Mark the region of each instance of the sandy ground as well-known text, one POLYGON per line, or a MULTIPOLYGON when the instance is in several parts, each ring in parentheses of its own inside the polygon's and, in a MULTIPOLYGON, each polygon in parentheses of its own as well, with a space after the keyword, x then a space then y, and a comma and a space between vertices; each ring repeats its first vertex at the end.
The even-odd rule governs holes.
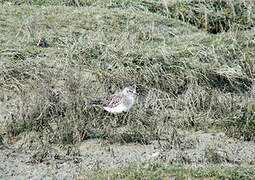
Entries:
POLYGON ((53 148, 45 153, 39 150, 32 151, 28 150, 19 150, 13 147, 6 147, 2 146, 0 150, 0 179, 72 179, 91 170, 110 168, 118 167, 118 166, 132 162, 136 162, 148 160, 154 152, 153 145, 140 145, 136 144, 118 145, 102 145, 100 140, 88 140, 79 145, 79 147, 75 150, 64 150, 60 148, 53 148))
POLYGON ((50 147, 44 146, 37 142, 26 143, 24 147, 24 142, 28 140, 24 138, 19 139, 11 145, 0 145, 0 179, 73 179, 92 170, 113 168, 118 167, 132 163, 138 163, 144 161, 161 161, 173 163, 200 165, 212 163, 217 163, 233 165, 246 165, 251 166, 255 164, 255 142, 242 142, 227 138, 222 133, 210 133, 196 132, 188 136, 196 141, 183 140, 184 145, 174 146, 176 147, 171 149, 168 142, 153 142, 149 145, 133 144, 110 144, 105 141, 97 139, 87 140, 76 146, 54 147, 50 147))

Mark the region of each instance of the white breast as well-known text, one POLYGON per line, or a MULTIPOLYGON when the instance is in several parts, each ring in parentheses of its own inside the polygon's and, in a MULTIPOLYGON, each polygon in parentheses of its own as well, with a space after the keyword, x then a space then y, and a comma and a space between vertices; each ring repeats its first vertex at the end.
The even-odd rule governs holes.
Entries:
POLYGON ((128 97, 130 98, 126 99, 126 103, 122 103, 117 106, 112 108, 108 107, 102 107, 107 111, 113 113, 120 113, 124 111, 126 112, 127 111, 132 107, 135 101, 135 98, 133 97, 128 97))

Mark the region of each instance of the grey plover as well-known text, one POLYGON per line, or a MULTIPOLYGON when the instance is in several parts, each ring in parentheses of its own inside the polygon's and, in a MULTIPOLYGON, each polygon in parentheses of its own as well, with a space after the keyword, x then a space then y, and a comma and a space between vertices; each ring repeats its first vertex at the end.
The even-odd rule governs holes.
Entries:
POLYGON ((137 94, 136 89, 130 86, 123 89, 123 91, 119 92, 104 98, 91 105, 93 106, 97 106, 102 108, 111 113, 118 113, 125 112, 129 111, 132 106, 134 105, 137 94))

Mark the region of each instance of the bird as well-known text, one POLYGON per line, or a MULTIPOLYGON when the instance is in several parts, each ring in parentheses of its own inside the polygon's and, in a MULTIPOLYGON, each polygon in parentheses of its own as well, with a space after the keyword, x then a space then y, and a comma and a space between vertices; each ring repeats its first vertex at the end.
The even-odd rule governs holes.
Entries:
POLYGON ((113 114, 119 113, 126 112, 130 110, 134 104, 136 99, 136 96, 139 94, 135 91, 137 90, 131 86, 127 87, 125 87, 122 91, 111 95, 103 98, 95 103, 92 104, 92 106, 97 106, 102 108, 110 113, 115 113, 113 114))

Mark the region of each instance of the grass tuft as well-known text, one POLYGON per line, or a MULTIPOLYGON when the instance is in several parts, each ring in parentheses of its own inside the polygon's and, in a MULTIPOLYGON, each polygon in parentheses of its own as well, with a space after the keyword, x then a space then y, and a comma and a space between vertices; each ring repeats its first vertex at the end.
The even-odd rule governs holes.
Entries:
POLYGON ((244 30, 251 29, 254 25, 255 20, 253 15, 254 9, 254 5, 252 1, 243 1, 239 0, 235 1, 230 0, 216 1, 213 0, 205 1, 196 0, 192 1, 187 1, 175 1, 166 3, 158 4, 158 5, 155 11, 161 11, 173 18, 176 18, 189 23, 193 25, 210 33, 216 34, 222 32, 244 30))

